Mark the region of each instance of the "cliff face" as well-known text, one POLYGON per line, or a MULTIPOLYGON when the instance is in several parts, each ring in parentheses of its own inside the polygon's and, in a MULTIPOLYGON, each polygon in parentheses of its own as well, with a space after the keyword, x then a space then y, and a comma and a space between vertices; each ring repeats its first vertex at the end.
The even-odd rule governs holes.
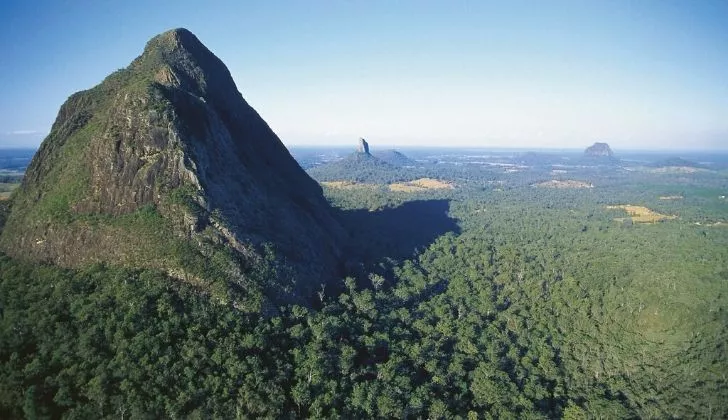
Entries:
POLYGON ((11 256, 49 262, 73 267, 96 262, 165 269, 172 275, 200 283, 223 280, 233 288, 254 289, 279 301, 299 301, 337 277, 343 230, 335 220, 318 184, 306 175, 266 123, 242 97, 225 65, 190 32, 179 28, 150 39, 142 55, 92 89, 72 95, 61 108, 50 133, 35 156, 14 199, 13 207, 0 241, 0 247, 11 256), (261 277, 276 278, 275 284, 258 285, 251 274, 264 265, 270 272, 261 277))
POLYGON ((367 154, 369 154, 369 147, 368 143, 364 138, 360 138, 358 143, 357 150, 358 153, 367 154))

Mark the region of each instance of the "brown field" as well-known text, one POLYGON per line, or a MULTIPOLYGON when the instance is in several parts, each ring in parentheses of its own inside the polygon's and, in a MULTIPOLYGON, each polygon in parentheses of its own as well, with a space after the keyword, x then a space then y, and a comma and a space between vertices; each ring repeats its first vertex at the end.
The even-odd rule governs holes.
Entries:
MULTIPOLYGON (((618 205, 614 206, 606 206, 607 209, 624 209, 631 218, 634 223, 655 223, 661 221, 675 219, 678 217, 674 215, 666 215, 658 213, 643 206, 629 205, 618 205)), ((617 218, 616 221, 623 221, 625 218, 617 218)))
POLYGON ((649 171, 655 173, 662 173, 683 174, 688 174, 695 173, 701 171, 705 171, 702 169, 693 167, 683 166, 669 166, 665 167, 656 168, 649 171))
POLYGON ((593 184, 580 181, 572 180, 553 180, 535 184, 532 186, 543 188, 594 188, 593 184))
POLYGON ((679 195, 672 195, 668 196, 660 196, 659 199, 662 200, 674 200, 683 199, 683 196, 679 195))
POLYGON ((439 180, 428 178, 421 178, 413 181, 402 183, 394 183, 389 185, 389 189, 392 191, 403 192, 417 192, 435 189, 453 189, 454 185, 451 183, 439 180))
POLYGON ((373 188, 376 186, 375 184, 359 183, 351 181, 327 181, 319 183, 322 185, 331 188, 342 189, 368 188, 373 188))

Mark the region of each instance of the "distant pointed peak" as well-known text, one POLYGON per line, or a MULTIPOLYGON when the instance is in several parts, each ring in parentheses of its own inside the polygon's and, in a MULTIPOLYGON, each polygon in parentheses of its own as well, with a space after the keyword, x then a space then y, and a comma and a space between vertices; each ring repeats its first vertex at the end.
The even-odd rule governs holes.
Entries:
POLYGON ((368 142, 363 138, 359 138, 357 150, 358 153, 370 154, 368 142))

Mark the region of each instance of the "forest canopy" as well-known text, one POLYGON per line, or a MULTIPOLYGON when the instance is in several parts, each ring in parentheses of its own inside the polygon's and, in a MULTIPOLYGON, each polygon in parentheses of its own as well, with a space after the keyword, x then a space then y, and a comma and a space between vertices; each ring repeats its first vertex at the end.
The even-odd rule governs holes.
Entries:
POLYGON ((572 176, 595 184, 589 189, 560 189, 531 187, 533 181, 547 177, 543 172, 513 174, 479 168, 444 167, 434 174, 443 180, 458 175, 457 188, 403 193, 381 188, 356 189, 324 188, 352 239, 346 255, 348 276, 341 279, 341 291, 322 288, 310 306, 281 306, 273 317, 240 312, 233 305, 216 303, 203 291, 157 271, 97 265, 75 271, 0 257, 0 418, 116 417, 143 418, 173 417, 460 418, 634 418, 727 417, 727 329, 728 233, 721 175, 688 178, 648 172, 628 176, 585 171, 572 176), (627 223, 623 210, 609 206, 636 205, 676 217, 653 223, 627 223))

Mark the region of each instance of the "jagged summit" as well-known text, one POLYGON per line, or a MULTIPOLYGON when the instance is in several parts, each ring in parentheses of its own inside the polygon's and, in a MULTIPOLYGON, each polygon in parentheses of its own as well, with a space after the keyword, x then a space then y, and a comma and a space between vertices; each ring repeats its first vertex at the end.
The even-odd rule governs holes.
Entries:
POLYGON ((241 96, 226 66, 188 30, 176 29, 154 37, 130 66, 107 77, 99 86, 74 94, 62 105, 54 125, 30 165, 13 202, 13 208, 0 240, 0 248, 12 256, 76 267, 95 262, 129 266, 159 268, 179 278, 199 284, 215 284, 248 291, 248 295, 264 293, 273 301, 300 301, 337 277, 343 232, 322 195, 321 187, 305 174, 267 124, 241 96), (279 271, 277 284, 260 285, 252 274, 266 263, 279 271))

